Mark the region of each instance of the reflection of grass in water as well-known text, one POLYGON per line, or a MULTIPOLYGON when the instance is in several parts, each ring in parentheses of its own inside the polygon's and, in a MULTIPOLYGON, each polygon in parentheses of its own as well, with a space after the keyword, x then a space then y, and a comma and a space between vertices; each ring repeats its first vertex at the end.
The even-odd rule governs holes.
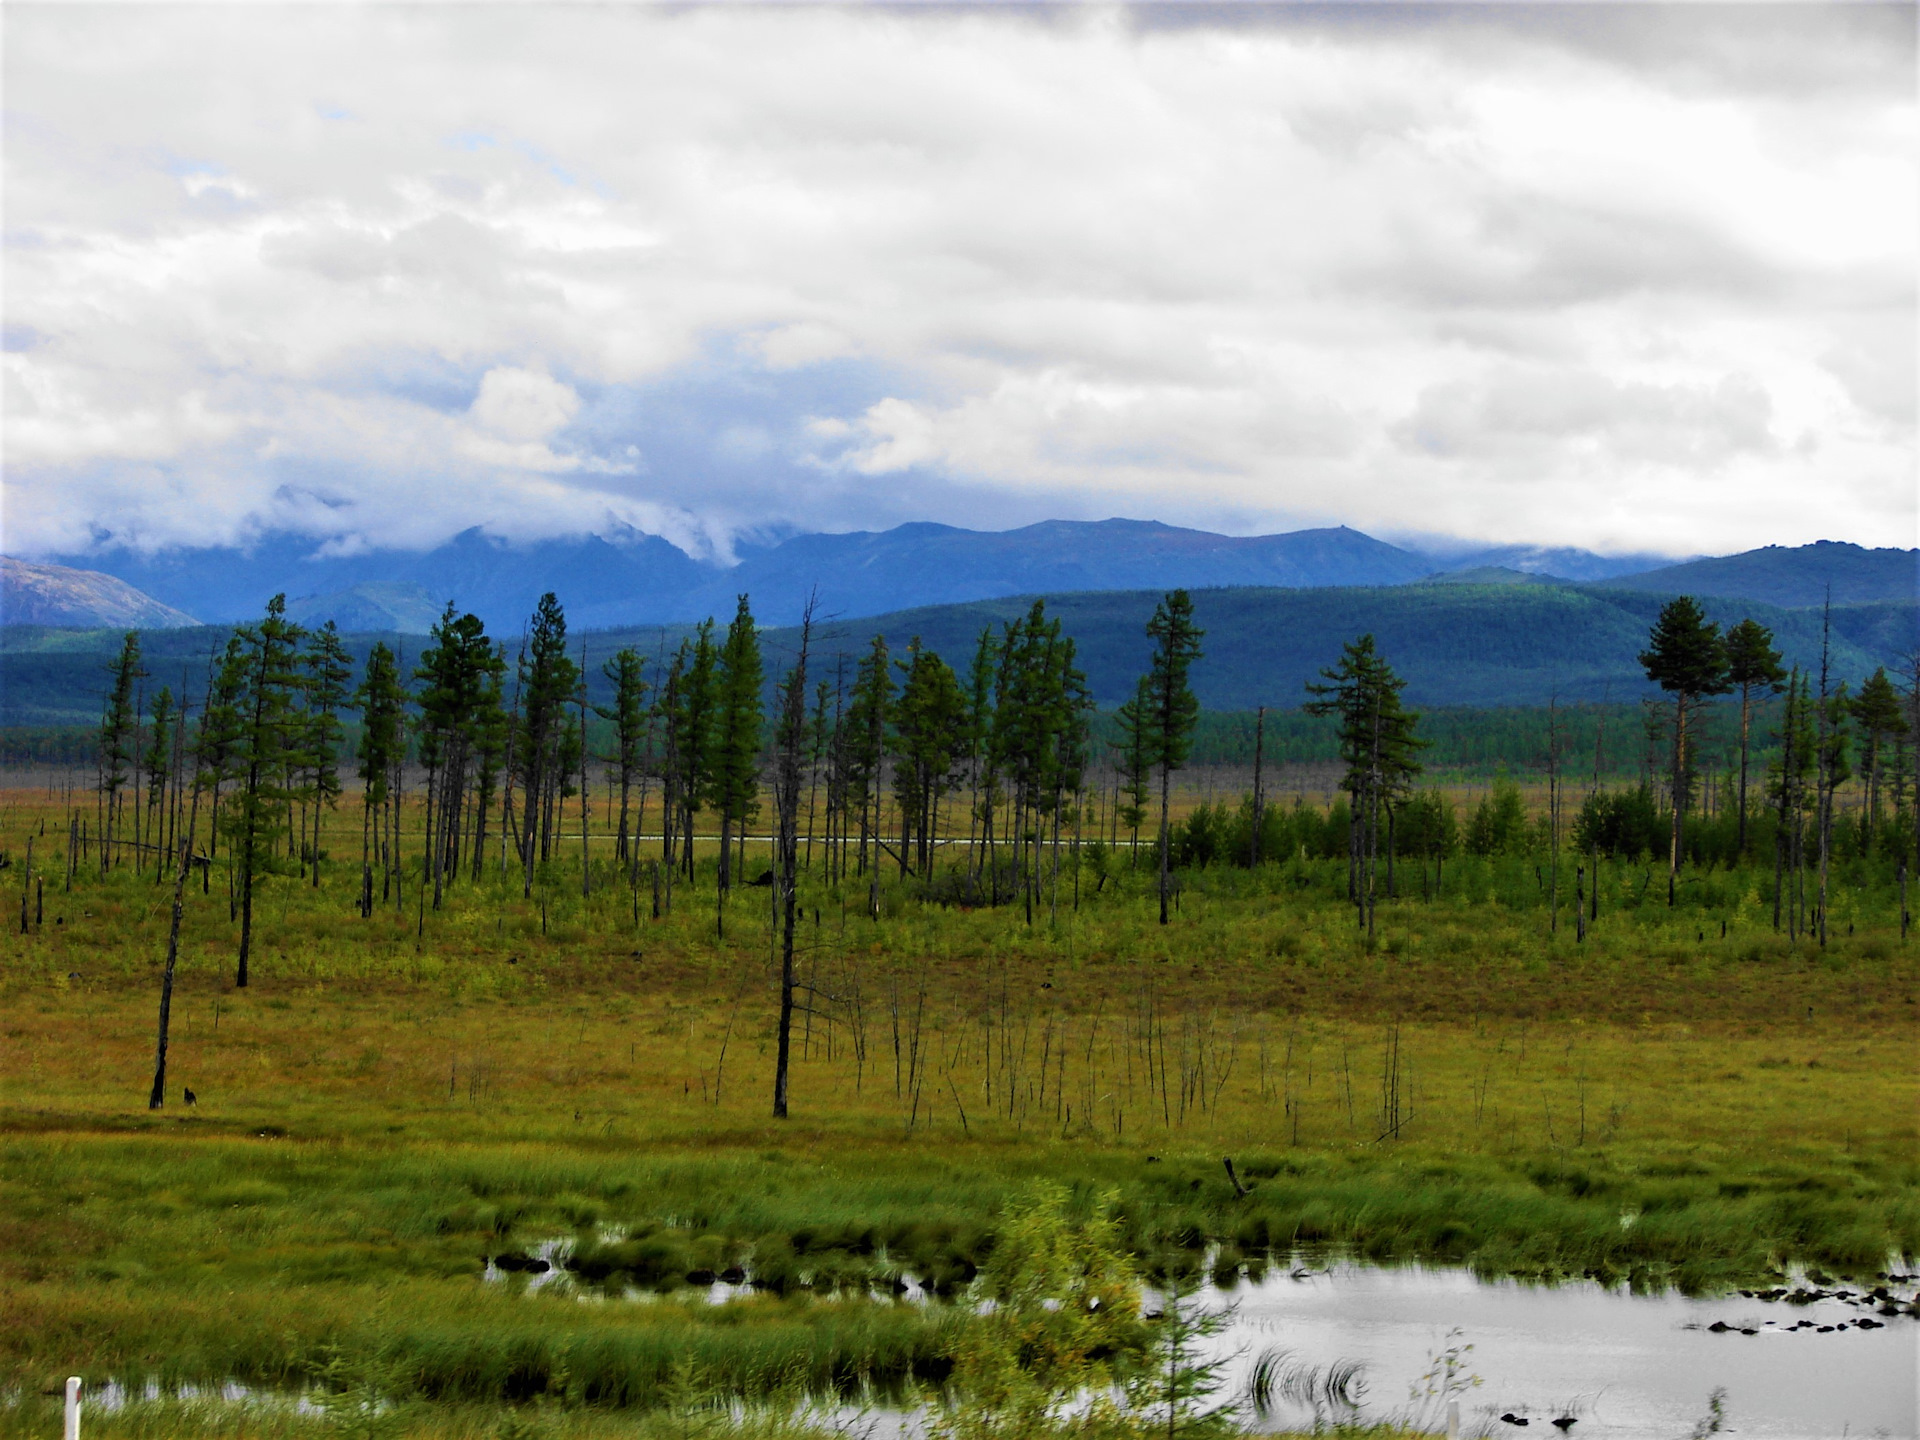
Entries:
POLYGON ((1257 1357, 1247 1384, 1247 1398, 1262 1421, 1272 1416, 1280 1400, 1310 1410, 1318 1421, 1353 1417, 1365 1400, 1364 1364, 1341 1360, 1322 1365, 1294 1359, 1288 1352, 1271 1347, 1257 1357))
MULTIPOLYGON (((934 909, 889 883, 878 922, 809 883, 802 960, 819 1005, 796 1036, 795 1120, 776 1129, 765 1117, 771 1062, 763 912, 741 897, 716 948, 707 878, 656 925, 608 871, 586 901, 562 870, 544 880, 550 934, 514 886, 457 884, 441 914, 354 916, 351 876, 331 871, 321 889, 269 880, 250 992, 223 988, 233 943, 217 867, 210 897, 191 896, 174 1017, 171 1099, 190 1083, 201 1105, 151 1116, 143 1108, 166 907, 149 877, 84 870, 33 935, 0 934, 0 1375, 33 1394, 68 1372, 300 1385, 329 1344, 350 1358, 391 1357, 440 1413, 571 1393, 605 1407, 652 1405, 682 1355, 738 1394, 939 1374, 953 1351, 953 1312, 829 1298, 904 1270, 956 1289, 986 1260, 1004 1198, 1036 1174, 1119 1193, 1129 1242, 1163 1272, 1249 1273, 1299 1246, 1467 1263, 1484 1272, 1710 1285, 1794 1258, 1856 1272, 1920 1247, 1908 1041, 1917 952, 1886 925, 1887 886, 1870 874, 1846 882, 1825 953, 1771 936, 1759 871, 1701 875, 1678 909, 1640 908, 1610 869, 1593 938, 1548 940, 1531 863, 1449 861, 1446 900, 1383 904, 1380 945, 1357 943, 1335 865, 1190 875, 1175 926, 1159 929, 1143 875, 1120 870, 1052 930, 1012 908, 934 909), (784 1288, 719 1310, 680 1301, 599 1306, 477 1283, 482 1259, 557 1235, 608 1262, 607 1282, 659 1286, 745 1260, 784 1288), (1390 1054, 1411 1121, 1381 1141, 1390 1054), (1233 1154, 1248 1196, 1227 1184, 1221 1155, 1233 1154)), ((35 857, 57 876, 62 816, 35 857)))

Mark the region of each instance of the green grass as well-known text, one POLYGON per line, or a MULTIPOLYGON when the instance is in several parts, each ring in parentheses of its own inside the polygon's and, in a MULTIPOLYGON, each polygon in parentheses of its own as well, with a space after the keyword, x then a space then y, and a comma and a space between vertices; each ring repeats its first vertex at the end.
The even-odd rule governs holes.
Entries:
MULTIPOLYGON (((149 877, 83 871, 73 894, 48 893, 44 925, 0 940, 0 1387, 0 1430, 40 1424, 41 1391, 68 1373, 180 1384, 230 1379, 297 1390, 332 1360, 381 1376, 417 1435, 493 1435, 525 1420, 558 1435, 656 1434, 689 1357, 711 1391, 776 1400, 797 1390, 890 1393, 946 1373, 961 1312, 864 1298, 903 1271, 959 1287, 990 1252, 1001 1206, 1040 1177, 1117 1198, 1129 1242, 1151 1267, 1244 1276, 1301 1247, 1515 1274, 1709 1290, 1799 1263, 1862 1275, 1920 1247, 1915 1136, 1914 951, 1891 925, 1891 884, 1865 867, 1842 877, 1826 949, 1772 934, 1767 874, 1702 874, 1671 911, 1634 870, 1608 868, 1594 935, 1552 934, 1531 860, 1450 861, 1444 898, 1383 904, 1375 943, 1357 937, 1332 866, 1297 863, 1188 875, 1174 926, 1158 927, 1143 875, 1120 872, 1027 927, 1018 907, 939 907, 889 884, 878 920, 863 916, 864 889, 809 888, 803 968, 819 999, 797 1038, 793 1119, 768 1119, 773 1000, 762 892, 742 892, 719 943, 707 879, 655 923, 603 866, 590 899, 559 869, 530 905, 511 887, 457 887, 442 912, 353 915, 346 877, 265 885, 253 987, 230 988, 233 940, 219 872, 188 910, 167 1109, 145 1109, 166 895, 149 877), (483 1258, 565 1237, 624 1301, 482 1281, 483 1258), (722 1308, 691 1301, 683 1276, 744 1260, 776 1287, 722 1308), (1219 1161, 1226 1154, 1254 1193, 1237 1197, 1219 1161)), ((89 1434, 227 1433, 214 1412, 164 1403, 92 1425, 89 1434)), ((256 1434, 301 1433, 319 1422, 255 1410, 256 1434)), ((61 874, 54 838, 37 859, 61 874)))

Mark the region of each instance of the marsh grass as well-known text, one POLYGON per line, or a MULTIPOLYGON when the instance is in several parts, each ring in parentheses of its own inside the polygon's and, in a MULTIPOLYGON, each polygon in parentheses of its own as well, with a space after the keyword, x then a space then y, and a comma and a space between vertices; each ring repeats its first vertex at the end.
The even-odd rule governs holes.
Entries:
MULTIPOLYGON (((175 1385, 232 1379, 291 1392, 331 1361, 386 1367, 409 1435, 493 1435, 511 1420, 565 1435, 664 1434, 678 1363, 692 1361, 718 1395, 884 1395, 941 1379, 954 1351, 959 1310, 869 1298, 903 1275, 956 1290, 991 1253, 995 1218, 1011 1195, 1043 1175, 1085 1197, 1117 1189, 1127 1238, 1154 1271, 1234 1282, 1302 1249, 1466 1264, 1482 1272, 1708 1289, 1800 1262, 1860 1275, 1920 1249, 1915 1153, 1914 950, 1889 923, 1891 890, 1868 873, 1840 894, 1825 951, 1772 934, 1763 874, 1702 875, 1675 907, 1633 901, 1640 873, 1603 874, 1601 919, 1586 944, 1548 933, 1541 882, 1521 860, 1449 861, 1443 894, 1383 904, 1377 944, 1358 939, 1332 867, 1295 862, 1188 876, 1174 926, 1157 926, 1143 878, 1119 868, 1031 928, 1018 908, 938 906, 891 882, 872 920, 858 894, 808 888, 803 966, 818 1000, 797 1034, 793 1120, 769 1121, 772 995, 760 891, 739 892, 725 945, 715 943, 706 878, 657 923, 607 868, 588 900, 558 871, 531 904, 491 882, 456 887, 441 912, 353 914, 350 876, 269 882, 250 990, 229 987, 232 935, 218 873, 188 914, 167 1109, 145 1110, 165 897, 149 876, 82 870, 73 893, 47 894, 44 925, 0 940, 0 1371, 30 1397, 64 1373, 175 1385), (548 1289, 484 1277, 485 1259, 558 1238, 585 1268, 548 1289), (711 1307, 683 1279, 739 1264, 764 1284, 750 1299, 711 1307)), ((204 1433, 159 1402, 90 1424, 91 1435, 204 1433)), ((251 1434, 317 1434, 321 1419, 262 1411, 251 1434)))

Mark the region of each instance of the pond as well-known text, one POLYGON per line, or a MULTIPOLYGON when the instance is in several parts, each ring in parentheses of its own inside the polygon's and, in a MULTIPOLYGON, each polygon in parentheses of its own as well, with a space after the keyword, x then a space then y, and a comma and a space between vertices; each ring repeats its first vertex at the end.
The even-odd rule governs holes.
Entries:
MULTIPOLYGON (((1215 1343, 1229 1356, 1232 1392, 1241 1392, 1263 1352, 1282 1351, 1293 1364, 1321 1369, 1347 1363, 1362 1366, 1359 1418, 1381 1419, 1413 1413, 1409 1388, 1448 1344, 1471 1344, 1463 1369, 1484 1382, 1462 1395, 1463 1434, 1560 1436, 1552 1421, 1571 1416, 1574 1440, 1683 1440, 1707 1413, 1710 1392, 1725 1389, 1726 1427, 1746 1440, 1824 1440, 1828 1437, 1914 1437, 1920 1396, 1920 1319, 1885 1314, 1856 1287, 1798 1289, 1827 1296, 1807 1303, 1736 1296, 1698 1300, 1675 1294, 1644 1296, 1590 1282, 1544 1286, 1481 1280, 1462 1269, 1324 1264, 1273 1270, 1261 1282, 1203 1296, 1207 1308, 1232 1308, 1231 1326, 1215 1343)), ((1312 1406, 1277 1396, 1266 1429, 1311 1423, 1312 1406)), ((1910 1283, 1890 1287, 1902 1303, 1913 1299, 1910 1283)))

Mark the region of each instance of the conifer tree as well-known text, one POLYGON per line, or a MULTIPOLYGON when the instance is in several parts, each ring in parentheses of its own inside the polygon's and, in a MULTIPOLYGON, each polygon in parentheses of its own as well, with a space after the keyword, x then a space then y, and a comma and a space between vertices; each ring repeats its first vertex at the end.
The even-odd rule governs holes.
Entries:
POLYGON ((909 646, 907 658, 894 663, 904 676, 894 713, 893 744, 895 759, 893 782, 902 825, 900 863, 902 873, 915 868, 922 876, 930 876, 940 800, 953 788, 959 764, 968 746, 970 700, 950 666, 915 637, 909 646))
POLYGON ((722 900, 732 881, 731 844, 737 830, 742 836, 758 805, 761 742, 764 723, 762 692, 764 673, 758 636, 746 594, 738 597, 737 609, 719 653, 715 677, 715 707, 713 758, 709 780, 709 797, 721 820, 719 883, 722 900))
POLYGON ((1728 664, 1727 679, 1739 692, 1740 698, 1737 845, 1740 855, 1744 857, 1747 849, 1749 738, 1753 702, 1757 695, 1776 694, 1781 690, 1785 677, 1779 652, 1774 648, 1772 632, 1749 616, 1726 633, 1725 645, 1728 664))
POLYGON ((1117 713, 1119 735, 1114 745, 1120 787, 1117 820, 1131 832, 1129 869, 1133 867, 1137 852, 1139 830, 1147 815, 1152 782, 1151 710, 1150 677, 1142 676, 1137 683, 1134 697, 1120 706, 1117 713))
POLYGON ((110 866, 125 802, 123 792, 135 776, 140 752, 140 731, 135 702, 136 683, 147 673, 141 668, 140 641, 137 631, 127 631, 119 654, 108 667, 111 678, 99 734, 99 790, 103 801, 101 863, 103 872, 110 866))
POLYGON ((1345 645, 1339 665, 1321 672, 1326 683, 1309 683, 1306 690, 1317 698, 1303 707, 1308 714, 1337 717, 1340 752, 1347 769, 1342 784, 1350 796, 1352 820, 1349 829, 1349 893, 1370 936, 1374 930, 1375 880, 1383 815, 1396 799, 1407 792, 1421 768, 1415 757, 1424 744, 1416 734, 1418 715, 1405 709, 1400 699, 1405 683, 1379 654, 1371 633, 1345 645))
POLYGON ((781 965, 775 1076, 772 1112, 777 1119, 788 1115, 792 1023, 796 985, 795 936, 797 921, 798 813, 807 745, 806 690, 814 602, 811 596, 803 613, 799 646, 794 663, 781 683, 774 740, 774 784, 776 812, 775 901, 781 965))
POLYGON ((992 844, 992 817, 995 776, 992 766, 992 738, 994 719, 994 690, 999 658, 998 644, 991 625, 982 628, 968 673, 967 686, 968 708, 967 741, 970 793, 969 843, 969 895, 976 900, 982 866, 992 844))
POLYGON ((631 864, 629 817, 632 790, 642 771, 641 749, 646 732, 648 686, 643 677, 646 661, 631 648, 623 648, 601 667, 613 687, 611 706, 595 708, 597 715, 613 723, 614 751, 608 758, 616 768, 619 790, 619 803, 616 838, 616 858, 623 864, 631 864))
POLYGON ((1823 610, 1823 636, 1818 703, 1814 711, 1817 837, 1819 850, 1819 892, 1817 914, 1819 942, 1823 948, 1828 942, 1828 899, 1837 791, 1851 776, 1848 725, 1850 716, 1846 684, 1831 685, 1831 600, 1823 610))
POLYGON ((1799 932, 1806 785, 1814 763, 1814 735, 1809 717, 1808 682, 1796 667, 1789 675, 1779 731, 1774 732, 1779 748, 1769 774, 1769 792, 1776 805, 1774 928, 1780 930, 1784 917, 1791 940, 1799 932), (1790 874, 1792 881, 1791 898, 1784 894, 1784 880, 1790 874))
POLYGON ((1169 592, 1157 607, 1146 628, 1155 645, 1151 667, 1145 679, 1144 697, 1148 702, 1149 762, 1161 771, 1161 812, 1159 846, 1159 880, 1160 924, 1169 923, 1170 862, 1170 781, 1172 772, 1185 765, 1200 707, 1188 684, 1188 671, 1201 654, 1200 642, 1205 633, 1194 624, 1192 602, 1186 589, 1169 592))
POLYGON ((288 828, 287 814, 298 793, 294 768, 305 723, 295 704, 305 679, 299 648, 305 632, 285 618, 285 596, 274 596, 260 624, 241 627, 227 656, 230 673, 222 678, 220 689, 231 698, 236 721, 225 763, 236 787, 223 818, 231 863, 236 868, 241 929, 235 983, 241 989, 248 985, 256 881, 261 875, 281 872, 285 867, 279 856, 279 840, 288 828))
POLYGON ((660 764, 663 815, 660 863, 667 873, 668 884, 667 903, 670 909, 672 877, 678 870, 676 839, 678 833, 682 782, 680 751, 681 730, 684 724, 686 675, 691 653, 691 643, 684 640, 667 667, 655 699, 654 717, 662 731, 662 751, 660 764))
MULTIPOLYGON (((887 751, 887 736, 892 717, 895 686, 885 636, 875 635, 866 655, 859 663, 846 718, 845 804, 858 816, 859 832, 856 873, 866 874, 870 847, 876 873, 880 862, 879 814, 882 795, 882 778, 887 751)), ((878 891, 870 885, 870 909, 878 891)))
POLYGON ((1691 793, 1693 776, 1689 706, 1731 689, 1727 646, 1716 625, 1708 621, 1696 599, 1682 595, 1665 604, 1650 633, 1648 649, 1637 656, 1648 678, 1674 697, 1670 775, 1672 814, 1670 844, 1669 905, 1674 903, 1683 849, 1684 816, 1691 793))
POLYGON ((512 740, 518 779, 523 788, 523 817, 520 836, 524 894, 531 896, 536 861, 550 857, 557 807, 573 790, 571 777, 578 741, 568 709, 583 678, 567 650, 565 613, 553 592, 543 594, 529 623, 526 649, 522 654, 519 680, 521 700, 519 728, 512 740))
POLYGON ((673 723, 675 761, 678 771, 679 820, 683 838, 682 870, 690 882, 694 879, 694 822, 710 791, 717 740, 717 672, 718 650, 712 640, 713 620, 703 621, 692 640, 683 642, 677 662, 676 713, 673 723))
MULTIPOLYGON (((177 834, 178 850, 171 904, 167 947, 163 965, 158 1015, 154 1072, 149 1094, 149 1108, 158 1110, 164 1105, 170 1035, 170 1014, 178 960, 186 887, 192 864, 204 775, 198 756, 205 751, 197 746, 185 834, 177 834)), ((209 675, 208 710, 212 707, 212 679, 209 675)))
POLYGON ((1862 851, 1870 850, 1881 826, 1881 784, 1887 750, 1906 734, 1907 726, 1898 694, 1882 665, 1864 684, 1849 705, 1849 714, 1860 729, 1862 740, 1862 762, 1866 783, 1866 801, 1862 824, 1862 851))
POLYGON ((441 907, 446 881, 458 875, 470 814, 476 853, 484 841, 485 824, 504 741, 501 704, 505 659, 485 633, 483 622, 473 614, 458 615, 449 602, 414 675, 423 683, 419 696, 420 757, 428 769, 426 876, 432 883, 434 909, 441 907))
POLYGON ((394 653, 384 642, 375 642, 370 652, 361 684, 352 698, 361 715, 361 734, 358 756, 363 799, 363 854, 361 908, 363 917, 372 915, 372 864, 376 853, 380 858, 383 872, 382 901, 389 897, 395 853, 390 832, 395 794, 395 777, 405 755, 404 716, 408 698, 394 653))
POLYGON ((339 756, 345 733, 339 712, 349 701, 348 685, 352 677, 352 661, 331 618, 312 634, 310 647, 301 658, 305 711, 301 742, 302 759, 307 772, 305 791, 311 796, 314 818, 311 844, 302 848, 310 851, 312 885, 317 889, 320 883, 322 816, 335 805, 342 791, 338 773, 339 756))
POLYGON ((141 763, 147 779, 147 807, 156 858, 155 884, 159 883, 166 873, 169 855, 166 798, 172 775, 172 747, 174 742, 176 719, 171 688, 163 685, 155 696, 151 712, 151 729, 149 741, 141 763))

